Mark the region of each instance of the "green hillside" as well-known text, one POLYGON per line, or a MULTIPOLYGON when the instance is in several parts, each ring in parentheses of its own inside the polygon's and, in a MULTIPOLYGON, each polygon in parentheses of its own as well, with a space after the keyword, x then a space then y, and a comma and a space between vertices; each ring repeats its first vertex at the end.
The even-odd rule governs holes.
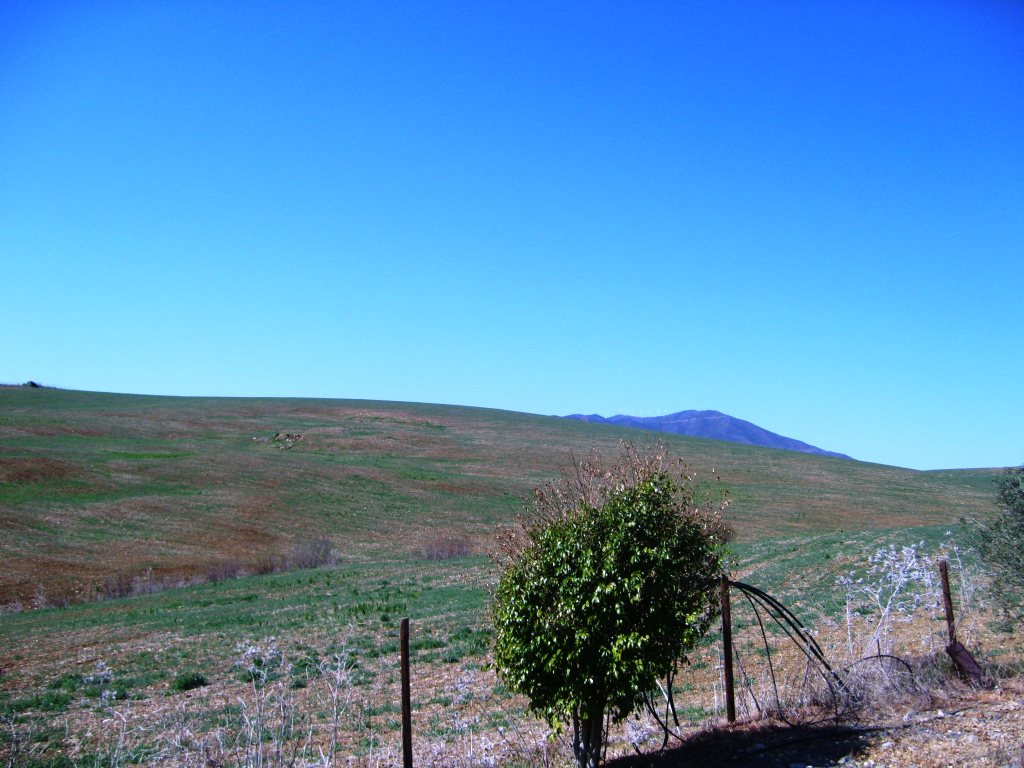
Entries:
MULTIPOLYGON (((350 564, 413 559, 438 542, 454 539, 483 552, 497 526, 514 518, 532 487, 569 459, 594 447, 613 454, 620 440, 649 441, 656 437, 644 432, 542 416, 467 407, 347 400, 155 397, 10 387, 0 389, 0 603, 30 600, 41 585, 52 598, 87 599, 111 577, 151 574, 153 578, 200 576, 220 566, 252 567, 285 554, 296 544, 326 535, 350 564)), ((719 473, 733 500, 729 513, 741 543, 811 532, 953 524, 962 515, 984 514, 991 508, 993 471, 926 472, 663 434, 670 448, 685 457, 701 479, 719 473)))

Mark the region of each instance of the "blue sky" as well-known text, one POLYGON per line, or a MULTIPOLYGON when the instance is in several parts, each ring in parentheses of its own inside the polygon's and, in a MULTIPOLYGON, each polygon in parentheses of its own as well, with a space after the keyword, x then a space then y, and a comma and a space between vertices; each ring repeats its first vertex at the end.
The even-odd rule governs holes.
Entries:
POLYGON ((6 319, 0 355, 0 382, 37 381, 78 389, 161 394, 310 396, 452 403, 534 412, 657 415, 690 408, 721 410, 774 431, 865 460, 923 469, 1024 463, 1024 299, 1024 5, 1007 1, 569 3, 53 2, 8 0, 0 6, 0 298, 6 319))

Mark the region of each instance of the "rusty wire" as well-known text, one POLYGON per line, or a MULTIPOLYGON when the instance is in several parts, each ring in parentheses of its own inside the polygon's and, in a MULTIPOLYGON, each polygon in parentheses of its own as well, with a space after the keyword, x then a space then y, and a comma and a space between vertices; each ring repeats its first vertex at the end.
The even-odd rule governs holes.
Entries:
MULTIPOLYGON (((739 590, 750 604, 756 617, 765 651, 776 705, 775 716, 788 725, 796 724, 785 717, 777 682, 770 644, 761 611, 765 612, 805 656, 809 668, 814 668, 824 681, 830 694, 832 715, 801 724, 815 724, 830 720, 837 721, 854 710, 855 705, 843 710, 841 703, 853 701, 857 699, 844 677, 853 667, 868 661, 888 660, 899 662, 913 678, 913 670, 906 661, 890 654, 878 654, 863 658, 844 668, 841 673, 828 662, 824 652, 809 630, 792 611, 778 599, 763 590, 748 584, 728 579, 728 585, 739 590)), ((668 674, 664 685, 659 684, 664 706, 656 703, 653 693, 644 694, 643 706, 661 729, 663 736, 661 750, 666 748, 670 738, 683 742, 683 738, 679 732, 681 726, 675 704, 673 691, 675 674, 674 670, 668 674)), ((762 711, 756 697, 751 693, 758 710, 762 711)), ((719 581, 709 582, 709 588, 719 581)), ((739 659, 736 649, 730 649, 739 659)))

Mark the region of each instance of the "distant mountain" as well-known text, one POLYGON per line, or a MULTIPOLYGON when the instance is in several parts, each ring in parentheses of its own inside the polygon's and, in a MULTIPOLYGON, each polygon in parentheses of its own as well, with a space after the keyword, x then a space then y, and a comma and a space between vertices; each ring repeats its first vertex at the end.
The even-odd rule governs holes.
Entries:
POLYGON ((848 455, 824 450, 795 439, 782 436, 764 429, 750 422, 732 417, 720 412, 711 410, 688 410, 664 416, 654 417, 637 417, 625 415, 617 415, 606 418, 595 414, 587 415, 575 414, 564 417, 569 419, 692 436, 819 455, 850 459, 848 455))

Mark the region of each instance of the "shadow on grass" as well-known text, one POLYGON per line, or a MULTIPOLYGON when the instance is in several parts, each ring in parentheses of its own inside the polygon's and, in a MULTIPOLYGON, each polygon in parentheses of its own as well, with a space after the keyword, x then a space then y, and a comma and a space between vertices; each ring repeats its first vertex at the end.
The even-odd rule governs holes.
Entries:
POLYGON ((721 728, 696 734, 677 746, 668 748, 662 752, 624 757, 606 762, 607 768, 694 768, 706 766, 727 766, 734 768, 787 768, 793 766, 822 766, 835 765, 844 757, 858 757, 866 749, 872 729, 854 726, 765 724, 730 728, 721 728))

